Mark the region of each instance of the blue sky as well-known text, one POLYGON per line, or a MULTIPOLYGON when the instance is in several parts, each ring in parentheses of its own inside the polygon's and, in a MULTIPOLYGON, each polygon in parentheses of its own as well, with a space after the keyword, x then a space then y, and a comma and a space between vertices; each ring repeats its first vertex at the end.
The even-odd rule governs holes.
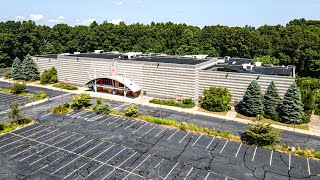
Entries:
POLYGON ((316 19, 320 20, 320 0, 224 0, 131 0, 38 0, 1 0, 0 13, 0 21, 13 20, 25 20, 32 19, 38 24, 43 24, 51 26, 57 23, 65 23, 70 25, 87 24, 95 20, 99 23, 106 20, 109 22, 117 23, 122 20, 127 24, 138 22, 146 24, 152 22, 164 22, 171 21, 177 23, 185 23, 202 27, 206 25, 216 25, 218 24, 232 26, 240 26, 249 25, 257 27, 266 24, 273 25, 280 24, 284 25, 291 20, 297 18, 316 19))

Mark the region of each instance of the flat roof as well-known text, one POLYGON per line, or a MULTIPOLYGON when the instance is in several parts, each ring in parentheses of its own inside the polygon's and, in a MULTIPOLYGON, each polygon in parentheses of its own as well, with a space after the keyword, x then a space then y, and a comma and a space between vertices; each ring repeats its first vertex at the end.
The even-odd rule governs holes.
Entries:
POLYGON ((36 55, 33 57, 37 57, 48 58, 57 59, 57 56, 59 55, 55 54, 48 54, 46 55, 36 55))
POLYGON ((130 59, 122 59, 118 57, 124 55, 122 54, 100 53, 101 54, 89 53, 83 53, 81 54, 75 54, 65 55, 68 57, 88 58, 108 59, 116 59, 119 61, 123 60, 126 61, 130 61, 135 62, 133 61, 145 62, 164 63, 179 64, 190 65, 194 65, 201 64, 201 63, 209 61, 211 59, 197 59, 189 58, 178 56, 152 56, 138 57, 130 59))

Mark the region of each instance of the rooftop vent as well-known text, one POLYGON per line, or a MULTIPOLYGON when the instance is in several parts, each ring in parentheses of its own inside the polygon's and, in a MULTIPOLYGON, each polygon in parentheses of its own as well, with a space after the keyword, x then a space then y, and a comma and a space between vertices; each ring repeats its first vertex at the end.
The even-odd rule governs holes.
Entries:
POLYGON ((257 67, 261 67, 262 66, 262 62, 255 62, 255 66, 257 67))
POLYGON ((72 54, 80 54, 80 52, 75 52, 72 54))
POLYGON ((95 50, 94 53, 99 54, 104 52, 104 50, 95 50))

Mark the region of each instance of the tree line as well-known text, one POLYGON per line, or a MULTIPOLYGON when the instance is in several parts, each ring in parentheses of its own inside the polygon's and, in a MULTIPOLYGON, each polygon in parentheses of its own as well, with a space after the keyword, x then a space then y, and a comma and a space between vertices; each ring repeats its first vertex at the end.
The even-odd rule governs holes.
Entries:
POLYGON ((184 24, 176 24, 171 22, 163 23, 151 23, 146 25, 138 23, 127 25, 123 23, 116 25, 106 22, 100 24, 94 22, 88 26, 81 25, 73 27, 66 24, 59 24, 52 27, 37 25, 31 21, 18 22, 12 21, 0 22, 0 66, 10 66, 16 56, 21 59, 26 55, 71 52, 91 52, 97 49, 102 49, 106 51, 118 51, 122 52, 131 51, 141 51, 147 53, 152 52, 181 55, 188 54, 207 54, 210 56, 226 56, 246 58, 255 58, 265 56, 269 56, 273 58, 279 59, 279 65, 296 65, 299 76, 305 76, 320 77, 320 21, 316 21, 301 19, 297 19, 289 22, 286 26, 278 25, 273 26, 267 25, 256 28, 250 26, 240 27, 231 27, 218 25, 212 26, 206 26, 201 28, 184 24))

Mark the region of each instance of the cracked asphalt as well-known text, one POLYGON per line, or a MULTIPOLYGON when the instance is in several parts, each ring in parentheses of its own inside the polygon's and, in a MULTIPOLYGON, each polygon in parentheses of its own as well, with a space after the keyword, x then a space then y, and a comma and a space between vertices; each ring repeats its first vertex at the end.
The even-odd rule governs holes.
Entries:
MULTIPOLYGON (((268 179, 320 179, 320 162, 310 159, 273 151, 213 137, 181 131, 146 122, 132 120, 116 116, 100 116, 87 111, 79 111, 65 116, 48 113, 48 110, 62 102, 71 102, 72 95, 65 94, 66 96, 23 109, 25 113, 37 119, 38 123, 0 136, 0 179, 144 179, 268 179)), ((163 117, 210 127, 215 129, 228 130, 236 134, 245 132, 245 126, 239 123, 162 109, 158 109, 138 105, 140 111, 145 115, 159 116, 163 117)), ((310 137, 291 132, 283 132, 283 139, 301 145, 319 147, 319 140, 315 137, 310 137)), ((115 109, 122 110, 130 104, 105 100, 115 109)), ((4 119, 6 115, 0 115, 0 119, 4 119)))

